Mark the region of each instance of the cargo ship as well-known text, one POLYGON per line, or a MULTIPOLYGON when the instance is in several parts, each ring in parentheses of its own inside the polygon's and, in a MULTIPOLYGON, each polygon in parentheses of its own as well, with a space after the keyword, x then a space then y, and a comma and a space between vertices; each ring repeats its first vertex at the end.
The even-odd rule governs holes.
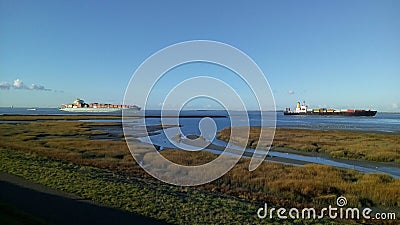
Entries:
POLYGON ((308 107, 305 103, 304 101, 302 105, 298 101, 295 110, 291 110, 290 108, 286 108, 284 112, 284 115, 312 115, 333 116, 375 116, 377 112, 377 111, 372 110, 350 109, 339 109, 341 110, 335 109, 320 108, 312 109, 308 109, 308 107))
POLYGON ((140 111, 141 108, 135 105, 130 105, 110 104, 90 103, 89 104, 84 102, 84 100, 77 98, 73 103, 69 104, 62 104, 59 110, 70 112, 114 112, 124 110, 136 111, 140 111))

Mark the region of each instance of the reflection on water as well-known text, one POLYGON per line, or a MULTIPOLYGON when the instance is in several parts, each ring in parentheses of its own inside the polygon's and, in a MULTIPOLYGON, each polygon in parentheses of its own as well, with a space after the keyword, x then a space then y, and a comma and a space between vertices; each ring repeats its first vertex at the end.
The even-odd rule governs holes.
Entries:
MULTIPOLYGON (((266 112, 269 116, 275 114, 276 118, 276 126, 281 127, 322 130, 343 130, 394 133, 400 133, 400 113, 379 113, 374 117, 352 117, 330 116, 284 116, 282 112, 266 112)), ((178 124, 182 127, 174 127, 166 129, 158 134, 148 137, 143 137, 139 138, 141 141, 155 144, 164 148, 174 148, 185 147, 180 144, 168 139, 167 136, 174 136, 181 132, 184 136, 191 135, 202 135, 199 126, 202 116, 214 116, 229 115, 224 111, 182 111, 179 115, 197 115, 200 117, 188 118, 165 118, 162 120, 156 117, 148 118, 134 119, 130 121, 137 126, 167 124, 178 124)), ((281 159, 286 159, 286 163, 297 165, 302 165, 306 163, 314 163, 330 165, 335 167, 352 169, 367 173, 387 173, 399 179, 400 175, 400 168, 396 167, 389 167, 379 163, 369 162, 359 162, 348 160, 341 160, 315 156, 306 156, 298 154, 270 151, 268 160, 281 159)), ((82 115, 82 113, 70 113, 62 112, 57 109, 43 109, 39 108, 34 111, 27 110, 23 108, 0 108, 0 114, 46 115, 82 115)), ((227 117, 212 118, 217 131, 227 127, 231 126, 231 120, 227 117)), ((221 148, 225 147, 227 143, 212 137, 206 137, 212 144, 219 147, 218 149, 208 148, 205 150, 216 153, 221 153, 221 148)), ((249 124, 252 126, 261 126, 260 112, 248 112, 249 124)), ((111 119, 109 120, 83 120, 86 122, 121 122, 121 119, 111 119)), ((160 111, 153 111, 139 112, 138 115, 145 113, 153 116, 160 115, 160 111)), ((0 123, 19 123, 27 121, 0 121, 0 123)), ((236 112, 232 112, 231 117, 240 117, 242 113, 236 112)), ((268 119, 264 124, 272 126, 274 121, 268 119)), ((246 120, 242 118, 235 118, 240 120, 246 125, 246 120)), ((105 115, 120 115, 120 113, 108 113, 105 115)), ((252 154, 253 149, 246 149, 246 152, 252 154)), ((91 113, 97 115, 103 115, 105 114, 91 113)), ((232 149, 236 146, 228 146, 232 149)), ((166 113, 174 114, 174 112, 167 112, 166 113)))
MULTIPOLYGON (((277 113, 277 127, 284 127, 310 129, 331 130, 345 130, 368 131, 381 132, 400 133, 400 114, 382 114, 375 117, 357 117, 299 116, 284 116, 277 113)), ((295 165, 303 165, 307 163, 312 163, 323 164, 343 168, 352 169, 367 173, 387 173, 396 178, 400 178, 400 168, 396 167, 388 166, 382 163, 368 162, 360 162, 348 160, 334 159, 328 157, 312 156, 305 156, 300 154, 286 153, 270 151, 268 160, 276 158, 283 159, 287 163, 295 165)), ((167 129, 159 134, 154 136, 141 138, 141 141, 154 144, 166 148, 177 148, 184 149, 182 144, 167 138, 180 133, 186 136, 194 134, 200 135, 199 125, 201 118, 183 118, 179 120, 180 128, 176 127, 167 129)), ((229 118, 213 118, 218 131, 230 125, 229 118)), ((256 112, 249 112, 250 125, 255 126, 260 124, 259 114, 256 112)), ((162 121, 158 118, 149 118, 145 120, 143 118, 140 122, 150 124, 158 124, 162 121)), ((225 147, 227 143, 218 139, 214 138, 210 142, 216 146, 225 147)), ((221 153, 220 149, 208 148, 204 150, 216 153, 221 153)), ((246 153, 253 153, 253 149, 246 149, 246 153)), ((171 121, 166 120, 162 122, 173 122, 177 120, 171 121)), ((230 146, 231 149, 236 146, 230 146)))
MULTIPOLYGON (((369 131, 377 132, 400 133, 400 113, 384 113, 378 112, 376 116, 372 117, 357 117, 335 116, 284 116, 282 112, 266 112, 267 116, 276 114, 276 127, 282 127, 329 130, 331 129, 340 130, 369 131)), ((78 113, 61 111, 56 108, 37 108, 37 110, 27 110, 27 108, 10 108, 0 107, 0 115, 8 114, 19 115, 112 115, 119 116, 122 112, 102 113, 78 113)), ((223 115, 228 116, 228 112, 217 110, 205 110, 203 111, 190 110, 180 112, 180 115, 209 115, 207 116, 223 115)), ((250 126, 259 126, 261 123, 260 113, 256 111, 249 111, 248 114, 250 126)), ((199 118, 184 118, 179 120, 180 123, 189 126, 194 126, 198 127, 199 118)), ((230 122, 229 118, 212 118, 215 120, 217 127, 223 127, 230 126, 230 122)), ((133 116, 146 114, 147 115, 161 115, 160 111, 156 110, 147 110, 134 113, 133 116)), ((160 118, 148 118, 146 122, 161 124, 160 118)), ((230 115, 233 117, 242 115, 240 114, 242 113, 233 111, 230 115)), ((269 126, 273 126, 273 121, 268 120, 264 122, 269 126)), ((164 114, 176 114, 175 111, 165 111, 164 114)))
MULTIPOLYGON (((314 156, 307 156, 299 154, 279 152, 275 151, 269 151, 267 160, 270 161, 285 162, 283 163, 299 166, 309 163, 313 163, 333 166, 335 167, 349 169, 354 169, 354 170, 366 173, 386 173, 396 178, 400 178, 400 168, 396 167, 388 166, 383 163, 367 162, 358 162, 354 160, 349 160, 333 159, 328 157, 314 156), (275 156, 277 159, 274 160, 275 156)), ((168 140, 162 133, 149 137, 143 137, 139 138, 142 142, 151 143, 158 146, 162 146, 161 149, 166 148, 172 148, 185 149, 185 147, 182 143, 178 143, 173 140, 168 140)), ((205 150, 213 153, 222 154, 221 148, 226 148, 227 144, 226 142, 217 139, 211 142, 220 148, 210 147, 203 150, 205 150)), ((242 148, 233 144, 229 144, 229 148, 234 149, 238 149, 237 154, 242 154, 242 148)), ((248 148, 244 150, 247 153, 251 154, 243 157, 250 157, 254 152, 254 150, 248 148)), ((173 133, 178 132, 178 128, 167 128, 173 133)))

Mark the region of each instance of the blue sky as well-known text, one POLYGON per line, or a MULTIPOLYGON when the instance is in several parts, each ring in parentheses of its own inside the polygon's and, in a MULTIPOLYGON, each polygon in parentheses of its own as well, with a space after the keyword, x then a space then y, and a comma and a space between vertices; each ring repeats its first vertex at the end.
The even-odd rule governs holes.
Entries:
MULTIPOLYGON (((100 102, 121 103, 128 83, 133 73, 143 61, 157 51, 177 42, 200 39, 214 40, 232 45, 249 55, 264 72, 273 91, 277 108, 293 107, 298 100, 306 100, 311 107, 360 108, 372 108, 385 111, 400 111, 400 13, 400 1, 236 1, 74 1, 0 1, 0 106, 55 107, 79 97, 88 102, 100 102)), ((155 97, 152 104, 157 105, 161 101, 155 97)), ((232 79, 232 85, 241 87, 232 79)))

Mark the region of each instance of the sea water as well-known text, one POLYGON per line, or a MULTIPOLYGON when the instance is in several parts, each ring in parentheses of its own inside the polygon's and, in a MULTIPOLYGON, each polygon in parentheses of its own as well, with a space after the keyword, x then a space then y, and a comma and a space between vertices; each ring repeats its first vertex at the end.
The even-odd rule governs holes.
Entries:
MULTIPOLYGON (((172 136, 181 132, 184 136, 191 135, 200 135, 201 131, 199 127, 200 122, 205 116, 212 120, 216 127, 215 132, 216 132, 232 125, 232 121, 238 121, 244 125, 247 124, 247 118, 249 126, 259 126, 263 123, 271 127, 274 123, 273 117, 275 116, 276 120, 276 127, 281 128, 292 128, 322 130, 343 130, 365 132, 400 133, 400 113, 382 113, 378 112, 376 116, 372 117, 321 116, 284 116, 282 112, 266 112, 262 119, 260 112, 254 111, 248 112, 246 116, 239 112, 229 114, 224 111, 207 110, 203 111, 189 110, 180 112, 172 111, 164 111, 162 115, 182 115, 182 118, 160 118, 161 112, 156 110, 139 111, 136 115, 142 116, 144 114, 156 117, 136 119, 130 121, 138 125, 158 125, 162 123, 167 124, 179 124, 181 127, 172 127, 160 132, 159 134, 148 137, 140 138, 144 142, 150 142, 163 148, 176 148, 175 144, 166 137, 172 136)), ((382 172, 387 173, 395 177, 400 177, 400 167, 375 166, 379 163, 368 162, 361 166, 348 162, 331 159, 276 152, 269 152, 270 156, 299 160, 308 163, 316 163, 329 165, 344 168, 349 168, 368 173, 373 172, 378 173, 382 172)), ((55 108, 39 108, 35 110, 27 110, 27 108, 0 108, 0 114, 41 115, 121 115, 121 112, 103 113, 74 113, 61 111, 55 108)), ((226 142, 210 137, 209 141, 218 146, 226 146, 226 142)), ((120 121, 119 119, 106 120, 110 122, 120 121)), ((89 120, 93 122, 103 120, 89 120)), ((207 150, 215 152, 212 148, 207 150)), ((252 151, 250 148, 245 151, 252 151)))
MULTIPOLYGON (((400 113, 391 113, 379 112, 373 117, 332 116, 284 116, 282 112, 273 112, 276 116, 276 127, 287 128, 313 129, 318 130, 341 130, 360 131, 373 132, 396 133, 400 133, 400 113)), ((198 126, 202 116, 228 116, 223 118, 211 118, 214 120, 218 130, 222 129, 231 125, 231 121, 227 112, 218 110, 207 110, 203 111, 189 110, 180 112, 180 115, 184 115, 200 116, 193 118, 180 118, 179 122, 183 130, 189 133, 199 134, 198 126)), ((35 110, 27 110, 27 108, 0 108, 0 115, 8 114, 33 115, 121 115, 121 112, 97 113, 81 113, 60 111, 58 108, 38 108, 35 110)), ((267 117, 261 118, 260 112, 254 111, 248 111, 249 124, 252 126, 261 126, 261 119, 268 120, 267 125, 272 125, 272 121, 269 121, 272 112, 266 112, 267 117)), ((160 124, 160 118, 147 118, 146 123, 151 125, 160 124)), ((147 110, 145 115, 161 115, 160 111, 156 110, 147 110)), ((167 115, 175 114, 175 111, 168 111, 164 113, 167 115)), ((233 113, 231 118, 241 114, 233 113)), ((143 114, 143 111, 136 114, 139 115, 143 114)))

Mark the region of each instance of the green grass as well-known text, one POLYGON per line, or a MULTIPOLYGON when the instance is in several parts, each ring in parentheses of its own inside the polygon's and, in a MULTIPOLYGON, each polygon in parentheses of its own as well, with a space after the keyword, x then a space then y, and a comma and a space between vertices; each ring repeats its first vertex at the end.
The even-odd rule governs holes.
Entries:
MULTIPOLYGON (((387 175, 375 175, 358 173, 352 170, 339 169, 332 167, 312 164, 302 167, 296 167, 273 163, 264 163, 256 170, 252 172, 247 171, 248 160, 241 160, 235 168, 225 176, 214 182, 200 187, 204 190, 227 194, 253 201, 267 201, 274 204, 285 204, 289 206, 297 204, 329 204, 332 200, 325 196, 339 196, 344 194, 350 198, 354 206, 363 206, 364 202, 371 202, 377 206, 400 207, 400 180, 391 178, 387 175), (378 182, 383 179, 389 182, 378 182)), ((139 177, 145 179, 152 179, 133 159, 124 141, 94 140, 89 137, 97 135, 101 135, 105 133, 90 129, 93 123, 75 122, 55 122, 48 121, 20 124, 0 124, 0 133, 6 134, 0 137, 0 147, 7 149, 39 154, 48 157, 59 160, 66 160, 77 164, 115 171, 134 177, 139 177)), ((180 164, 191 165, 198 165, 213 160, 217 155, 206 152, 188 152, 171 150, 161 152, 165 157, 180 164)))
MULTIPOLYGON (((249 159, 241 159, 227 174, 212 183, 201 186, 201 188, 234 196, 253 201, 261 202, 263 201, 285 206, 304 205, 322 206, 332 204, 338 196, 345 195, 349 202, 349 206, 356 207, 368 207, 372 206, 376 207, 393 209, 400 212, 400 179, 395 179, 387 174, 365 174, 357 172, 353 170, 339 169, 331 166, 314 164, 310 164, 300 167, 290 166, 277 163, 264 162, 257 169, 252 172, 248 171, 249 159)), ((188 165, 194 161, 198 164, 211 161, 216 155, 206 152, 184 152, 176 150, 161 152, 165 157, 172 161, 181 164, 188 165)))
MULTIPOLYGON (((400 180, 383 174, 364 174, 351 170, 338 169, 330 166, 309 164, 303 167, 297 167, 273 163, 264 163, 254 171, 248 172, 249 159, 243 159, 228 173, 214 182, 193 188, 180 188, 164 184, 149 176, 133 159, 124 141, 91 139, 93 136, 105 134, 93 129, 93 125, 98 123, 46 121, 18 124, 0 124, 0 147, 1 151, 0 170, 21 176, 54 188, 61 189, 104 204, 174 223, 183 224, 202 224, 220 221, 227 223, 252 224, 261 222, 255 216, 256 209, 266 202, 271 206, 298 207, 305 206, 324 207, 335 202, 336 197, 343 195, 347 197, 350 207, 371 207, 399 212, 400 200, 400 180), (155 211, 154 207, 164 209, 155 211)), ((217 155, 207 152, 188 152, 176 150, 166 150, 161 153, 172 161, 187 165, 197 165, 213 160, 217 155)), ((318 222, 300 221, 301 224, 318 222)), ((275 220, 270 222, 284 222, 275 220)))
MULTIPOLYGON (((202 191, 150 182, 144 180, 127 177, 111 171, 54 160, 39 155, 0 149, 0 170, 9 173, 20 176, 44 185, 78 195, 102 204, 158 219, 177 224, 260 224, 264 223, 281 224, 282 221, 275 220, 261 220, 257 218, 256 211, 261 205, 230 197, 210 194, 202 191)), ((297 224, 312 224, 318 223, 340 224, 332 221, 323 220, 321 221, 301 221, 297 224)))
MULTIPOLYGON (((381 162, 393 162, 400 166, 400 134, 369 133, 365 132, 337 131, 333 130, 329 131, 278 128, 276 130, 273 142, 273 146, 278 147, 284 147, 307 152, 325 153, 332 157, 348 159, 357 159, 381 162)), ((236 127, 240 137, 233 137, 232 141, 240 145, 245 145, 253 148, 258 145, 261 127, 251 127, 249 137, 245 136, 246 132, 241 132, 242 127, 236 127), (248 140, 252 140, 250 143, 248 140)), ((226 128, 218 133, 218 138, 227 141, 230 139, 231 128, 226 128)))

